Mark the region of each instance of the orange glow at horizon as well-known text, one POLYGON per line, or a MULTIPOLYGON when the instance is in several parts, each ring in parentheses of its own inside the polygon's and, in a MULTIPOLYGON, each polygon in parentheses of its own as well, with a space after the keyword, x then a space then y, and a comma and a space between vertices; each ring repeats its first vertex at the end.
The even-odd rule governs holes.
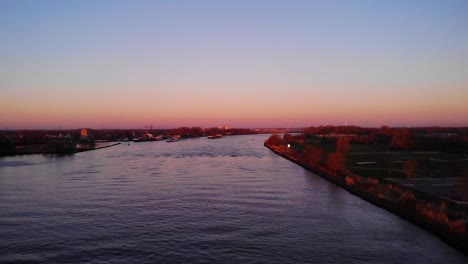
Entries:
POLYGON ((446 126, 468 126, 467 114, 468 108, 454 106, 450 107, 434 106, 402 107, 372 108, 360 107, 353 110, 351 106, 337 107, 327 107, 321 108, 317 106, 309 107, 300 106, 296 107, 289 107, 279 106, 266 108, 251 106, 243 108, 241 103, 238 110, 234 107, 218 108, 211 109, 207 107, 192 108, 160 109, 156 108, 152 111, 145 107, 137 109, 138 105, 127 111, 119 107, 113 108, 104 105, 102 111, 97 107, 92 108, 74 109, 41 108, 35 109, 31 106, 17 111, 5 111, 0 114, 1 125, 0 130, 6 127, 13 128, 76 128, 83 127, 106 128, 143 128, 150 125, 164 127, 196 126, 207 127, 226 125, 237 127, 298 127, 324 125, 340 125, 344 124, 373 127, 380 125, 401 126, 429 126, 433 125, 446 126))

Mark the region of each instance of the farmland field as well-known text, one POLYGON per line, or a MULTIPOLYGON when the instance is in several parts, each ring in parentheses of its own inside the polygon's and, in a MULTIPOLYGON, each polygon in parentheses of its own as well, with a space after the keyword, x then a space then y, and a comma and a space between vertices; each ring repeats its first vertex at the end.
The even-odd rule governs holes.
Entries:
POLYGON ((397 151, 374 149, 370 146, 352 145, 351 150, 346 157, 345 167, 356 174, 362 176, 388 180, 426 193, 438 196, 463 204, 468 204, 467 186, 468 180, 468 159, 462 154, 457 154, 437 152, 397 151))
MULTIPOLYGON (((399 151, 391 150, 386 147, 381 145, 375 146, 360 144, 350 144, 351 148, 344 158, 346 158, 344 166, 353 173, 363 177, 371 177, 376 179, 389 181, 433 195, 439 196, 446 199, 454 201, 460 204, 468 204, 468 157, 463 153, 456 154, 433 151, 399 151)), ((335 152, 336 148, 336 144, 317 140, 312 143, 314 147, 322 149, 329 153, 335 152)), ((294 144, 293 147, 299 150, 303 150, 307 147, 308 143, 294 144)))

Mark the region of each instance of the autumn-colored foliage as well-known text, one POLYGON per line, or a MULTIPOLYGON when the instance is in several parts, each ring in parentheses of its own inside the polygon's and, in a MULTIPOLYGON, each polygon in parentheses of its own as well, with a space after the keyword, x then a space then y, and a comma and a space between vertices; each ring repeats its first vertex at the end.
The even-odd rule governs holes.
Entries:
POLYGON ((324 160, 325 151, 322 149, 311 146, 307 146, 303 154, 303 159, 306 163, 311 165, 314 166, 319 166, 324 160))
POLYGON ((394 129, 392 132, 392 138, 391 145, 396 148, 403 149, 407 149, 413 144, 411 136, 411 132, 407 129, 394 129))
POLYGON ((346 176, 345 177, 345 181, 346 185, 355 185, 359 183, 361 180, 362 182, 362 178, 358 176, 354 175, 348 175, 346 176))
POLYGON ((337 139, 336 146, 336 152, 342 153, 346 154, 347 153, 351 150, 351 144, 350 146, 351 138, 352 137, 340 137, 337 139))
POLYGON ((343 153, 339 152, 335 152, 328 155, 327 162, 328 167, 329 167, 336 170, 344 167, 345 159, 345 157, 343 153))
POLYGON ((267 139, 266 144, 270 146, 276 146, 282 144, 283 144, 284 141, 283 140, 280 135, 276 134, 272 135, 267 139))
POLYGON ((467 225, 463 220, 459 219, 450 219, 447 212, 447 207, 446 203, 442 203, 439 205, 432 203, 421 203, 416 206, 417 211, 429 220, 433 222, 447 226, 449 232, 454 233, 467 233, 467 225))
POLYGON ((410 191, 404 191, 400 196, 400 201, 404 204, 414 203, 415 201, 415 196, 414 192, 410 191))
POLYGON ((366 184, 372 185, 376 185, 379 184, 379 180, 377 179, 371 178, 373 177, 368 177, 366 180, 366 184))

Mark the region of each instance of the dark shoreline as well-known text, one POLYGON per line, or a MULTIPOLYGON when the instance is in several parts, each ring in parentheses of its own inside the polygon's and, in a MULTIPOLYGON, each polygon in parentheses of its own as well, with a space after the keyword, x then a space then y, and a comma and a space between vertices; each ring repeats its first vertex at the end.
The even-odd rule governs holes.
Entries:
POLYGON ((351 193, 377 206, 395 214, 413 223, 437 236, 443 241, 457 249, 467 256, 468 254, 468 237, 463 238, 455 237, 442 228, 439 224, 428 222, 426 219, 422 218, 413 211, 406 210, 402 208, 398 207, 398 205, 387 200, 379 198, 375 196, 357 189, 350 186, 346 185, 344 181, 340 181, 324 172, 313 168, 312 167, 297 160, 293 159, 285 154, 276 151, 265 143, 264 146, 271 150, 274 153, 292 162, 338 186, 339 186, 351 193))
POLYGON ((74 153, 77 153, 89 151, 101 149, 112 147, 118 145, 122 143, 120 142, 116 142, 118 143, 114 143, 107 145, 96 147, 89 149, 84 149, 78 150, 74 153))
POLYGON ((21 150, 14 149, 10 152, 0 153, 0 157, 15 156, 29 155, 42 154, 72 154, 89 151, 101 149, 115 146, 121 144, 121 142, 107 142, 111 144, 105 144, 101 143, 97 145, 99 146, 93 145, 88 145, 88 147, 70 147, 66 149, 62 150, 46 150, 47 146, 46 144, 30 145, 26 145, 19 149, 21 150))

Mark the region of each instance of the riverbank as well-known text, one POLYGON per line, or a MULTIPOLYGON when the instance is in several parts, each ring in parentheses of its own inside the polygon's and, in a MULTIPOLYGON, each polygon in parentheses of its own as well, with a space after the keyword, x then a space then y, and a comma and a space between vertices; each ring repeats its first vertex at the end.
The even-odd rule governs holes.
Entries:
POLYGON ((72 154, 80 152, 95 150, 112 147, 121 144, 120 142, 110 142, 91 144, 78 144, 70 142, 71 143, 66 142, 66 143, 41 144, 31 145, 24 145, 13 147, 8 149, 4 149, 0 154, 0 156, 30 155, 37 154, 72 154))
MULTIPOLYGON (((295 151, 283 146, 269 146, 266 142, 264 145, 274 153, 294 163, 343 188, 349 192, 373 204, 396 214, 401 217, 410 221, 436 235, 444 241, 458 249, 466 255, 468 251, 468 235, 466 229, 466 219, 451 219, 438 211, 438 208, 433 210, 427 208, 433 208, 431 203, 425 200, 421 200, 417 198, 418 193, 411 191, 406 191, 405 187, 396 185, 392 183, 371 181, 355 175, 351 175, 341 170, 332 170, 323 166, 312 166, 300 159, 295 151), (396 197, 391 197, 394 192, 401 194, 396 197), (386 190, 383 196, 382 192, 377 192, 374 190, 386 190)), ((431 200, 438 200, 437 197, 430 197, 431 200)), ((441 204, 446 206, 445 201, 439 201, 441 204)))
POLYGON ((90 148, 76 146, 76 152, 83 152, 88 151, 95 150, 112 147, 118 145, 122 143, 120 142, 110 142, 108 143, 97 143, 94 147, 90 148))

